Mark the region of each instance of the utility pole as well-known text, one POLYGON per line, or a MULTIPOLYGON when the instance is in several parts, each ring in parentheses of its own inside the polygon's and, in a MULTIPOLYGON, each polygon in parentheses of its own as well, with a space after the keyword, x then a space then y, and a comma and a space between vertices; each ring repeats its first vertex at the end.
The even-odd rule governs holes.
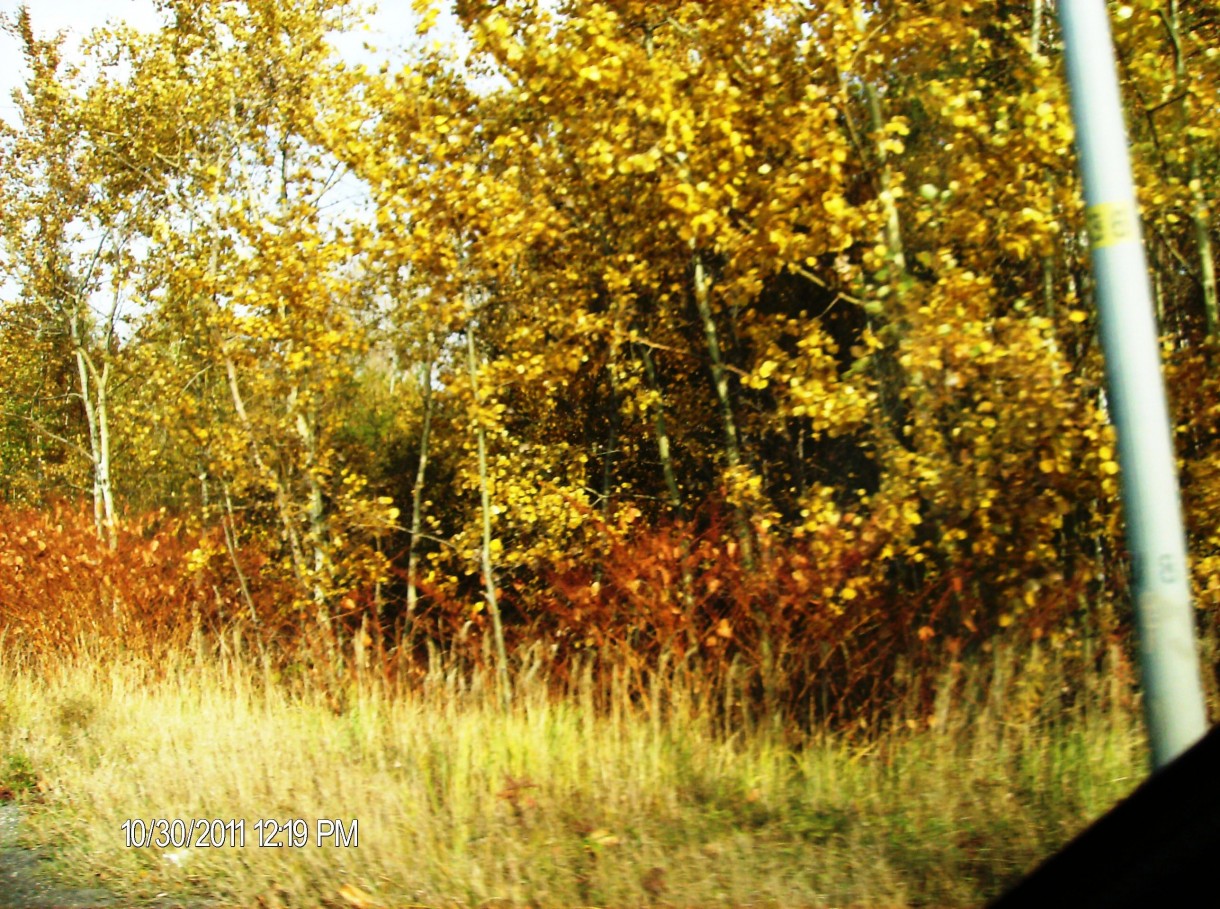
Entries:
POLYGON ((1133 563, 1133 590, 1145 707, 1154 771, 1163 767, 1205 735, 1207 724, 1201 681, 1177 475, 1144 248, 1142 242, 1109 24, 1104 0, 1058 0, 1058 14, 1062 28, 1078 154, 1083 178, 1088 226, 1109 392, 1108 400, 1117 433, 1127 537, 1133 563))

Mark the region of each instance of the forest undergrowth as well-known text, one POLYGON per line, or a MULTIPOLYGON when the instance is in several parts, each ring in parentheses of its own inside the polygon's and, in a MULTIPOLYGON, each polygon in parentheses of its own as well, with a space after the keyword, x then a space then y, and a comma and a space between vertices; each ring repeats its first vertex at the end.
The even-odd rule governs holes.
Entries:
POLYGON ((758 653, 790 652, 795 639, 756 651, 715 634, 720 619, 708 617, 701 648, 687 648, 684 633, 629 651, 611 638, 579 650, 561 647, 563 628, 515 637, 506 673, 499 673, 489 632, 472 626, 445 644, 425 621, 413 647, 366 624, 326 637, 317 627, 294 638, 274 630, 274 591, 261 592, 262 619, 246 615, 222 594, 221 579, 188 572, 192 536, 166 523, 134 521, 113 552, 91 532, 89 515, 67 508, 15 518, 3 530, 5 630, 0 649, 0 782, 23 806, 26 842, 51 847, 64 882, 90 881, 137 903, 166 894, 242 907, 711 906, 966 906, 997 894, 1137 785, 1148 766, 1129 642, 1121 634, 1029 635, 1003 629, 968 652, 929 648, 870 656, 887 678, 867 687, 827 662, 825 686, 811 685, 800 659, 754 665, 758 653), (157 826, 157 819, 220 821, 189 833, 221 847, 181 846, 185 827, 157 826))

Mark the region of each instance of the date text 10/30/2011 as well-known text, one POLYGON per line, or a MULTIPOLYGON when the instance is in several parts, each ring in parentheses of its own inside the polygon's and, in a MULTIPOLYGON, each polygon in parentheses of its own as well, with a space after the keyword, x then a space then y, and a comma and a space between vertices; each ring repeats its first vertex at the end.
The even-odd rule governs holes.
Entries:
MULTIPOLYGON (((136 818, 125 820, 120 826, 126 848, 184 849, 189 848, 241 848, 247 846, 247 820, 136 818)), ((303 818, 264 818, 248 824, 252 836, 248 844, 263 848, 304 848, 309 846, 358 847, 358 821, 320 818, 311 822, 303 818)))

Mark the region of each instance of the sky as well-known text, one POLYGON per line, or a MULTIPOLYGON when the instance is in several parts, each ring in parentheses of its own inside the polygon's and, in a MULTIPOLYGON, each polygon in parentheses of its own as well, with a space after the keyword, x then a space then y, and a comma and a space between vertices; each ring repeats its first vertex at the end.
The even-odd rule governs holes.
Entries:
MULTIPOLYGON (((93 29, 111 22, 123 21, 138 29, 153 30, 161 23, 152 0, 24 0, 30 11, 36 35, 47 36, 61 30, 68 31, 70 48, 93 29)), ((363 62, 371 68, 392 57, 388 51, 370 55, 361 48, 365 42, 387 49, 401 46, 416 38, 410 0, 382 0, 379 10, 369 18, 368 30, 346 37, 341 44, 344 56, 353 62, 363 62)), ((0 33, 0 116, 10 119, 14 112, 12 92, 23 80, 18 44, 8 34, 0 33)), ((0 0, 0 13, 10 18, 15 16, 23 0, 0 0)))
MULTIPOLYGON (((110 23, 123 22, 140 30, 153 31, 162 24, 153 0, 25 0, 24 4, 29 8, 35 33, 40 37, 47 37, 61 31, 66 32, 65 57, 68 61, 76 60, 80 41, 94 29, 110 23)), ((375 70, 388 60, 393 64, 404 59, 402 48, 418 41, 410 0, 380 0, 380 8, 368 18, 363 28, 337 38, 336 47, 350 63, 362 63, 375 70), (365 43, 380 49, 372 53, 365 49, 365 43)), ((20 44, 11 36, 0 30, 0 117, 13 124, 17 113, 12 94, 24 81, 20 44)), ((336 215, 368 199, 364 189, 346 178, 333 188, 336 215)), ((434 36, 442 40, 450 40, 460 32, 451 17, 441 16, 434 36)), ((23 0, 0 0, 0 15, 14 20, 23 0)), ((0 275, 0 302, 14 288, 0 275)), ((366 0, 366 5, 373 6, 372 0, 366 0)))

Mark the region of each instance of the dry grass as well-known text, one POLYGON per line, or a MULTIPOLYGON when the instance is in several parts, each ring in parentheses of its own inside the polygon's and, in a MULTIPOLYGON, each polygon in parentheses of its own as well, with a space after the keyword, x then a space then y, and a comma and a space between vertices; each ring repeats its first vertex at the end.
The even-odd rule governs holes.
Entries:
POLYGON ((517 667, 513 708, 503 711, 487 680, 437 662, 409 691, 370 680, 352 682, 343 706, 277 677, 236 647, 223 659, 184 655, 157 668, 132 661, 73 659, 35 669, 9 650, 0 673, 0 774, 23 767, 29 789, 28 837, 62 847, 58 871, 72 881, 95 880, 134 899, 164 892, 210 896, 232 906, 914 906, 974 904, 999 890, 1132 788, 1144 774, 1142 733, 1132 705, 1089 682, 1066 709, 1059 702, 1064 679, 1052 656, 997 652, 942 683, 933 721, 898 718, 865 734, 796 734, 760 717, 727 726, 700 702, 697 686, 673 669, 657 677, 648 698, 613 697, 599 710, 587 673, 558 694, 533 665, 517 667), (245 848, 175 850, 125 847, 121 824, 133 818, 219 818, 245 821, 245 848), (305 848, 258 848, 258 819, 306 819, 311 830, 305 848), (315 846, 316 819, 358 821, 359 847, 315 846))

